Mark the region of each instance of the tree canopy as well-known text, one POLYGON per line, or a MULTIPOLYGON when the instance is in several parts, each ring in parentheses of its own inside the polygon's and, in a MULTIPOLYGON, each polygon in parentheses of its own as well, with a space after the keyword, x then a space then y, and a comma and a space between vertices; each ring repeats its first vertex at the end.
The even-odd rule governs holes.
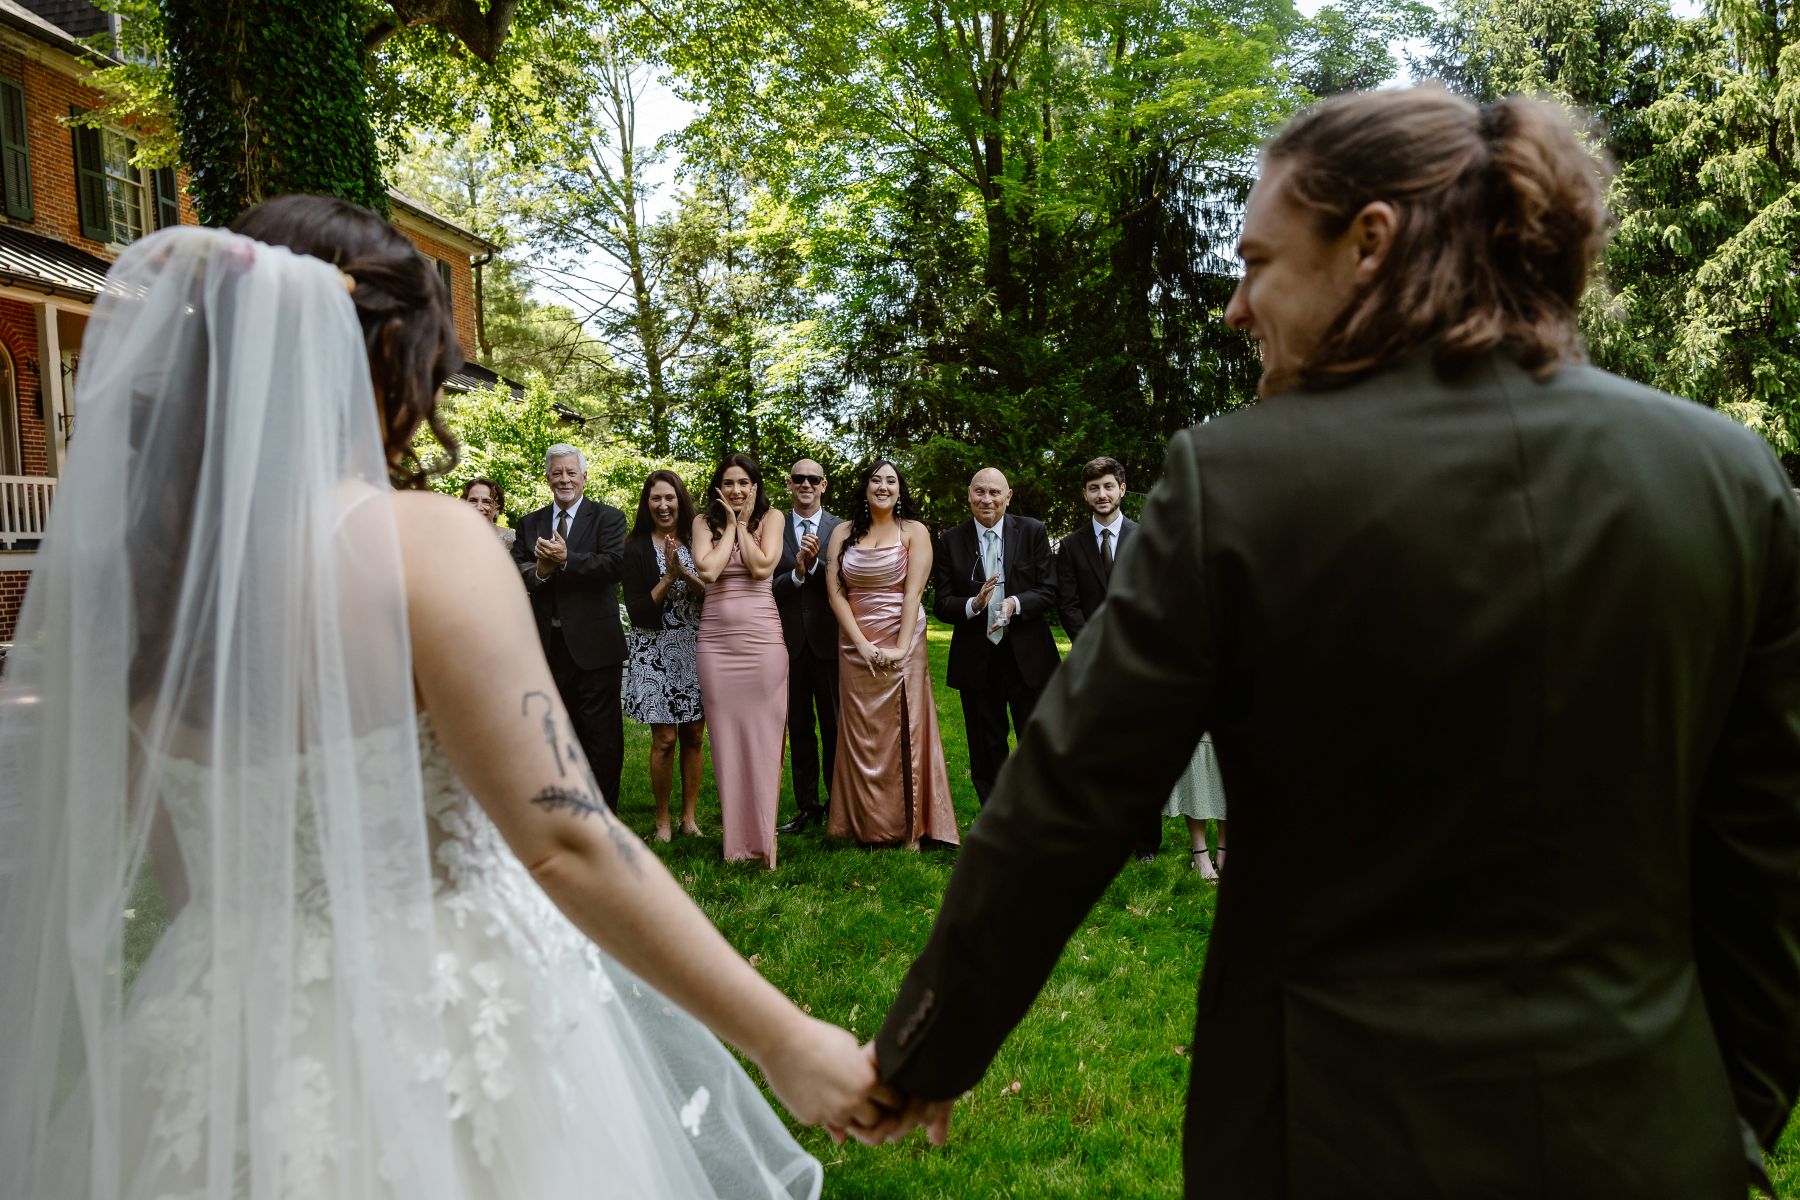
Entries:
MULTIPOLYGON (((806 453, 846 481, 857 462, 879 453, 899 460, 934 520, 957 515, 968 476, 986 462, 1007 467, 1020 509, 1070 524, 1080 463, 1103 452, 1124 461, 1138 492, 1152 484, 1174 431, 1254 400, 1255 348, 1221 319, 1237 273, 1232 248, 1258 145, 1311 99, 1392 79, 1395 44, 1410 44, 1409 70, 1485 101, 1516 92, 1546 92, 1585 112, 1618 167, 1611 194, 1618 229, 1582 311, 1591 351, 1600 365, 1730 412, 1786 451, 1800 450, 1796 269, 1800 87, 1792 0, 1717 0, 1700 16, 1680 16, 1663 0, 1339 0, 1304 18, 1289 0, 824 0, 798 9, 764 0, 672 0, 632 7, 601 0, 337 0, 310 6, 305 42, 283 8, 239 52, 271 55, 268 75, 320 93, 312 105, 259 102, 259 128, 317 119, 320 104, 353 135, 230 161, 216 115, 244 105, 243 84, 197 83, 184 64, 233 36, 200 24, 217 0, 163 0, 140 27, 168 41, 168 95, 196 181, 214 219, 259 188, 305 184, 380 203, 372 188, 394 180, 503 247, 486 269, 481 360, 539 385, 601 444, 660 461, 703 462, 737 448, 779 464, 806 453), (672 88, 696 113, 684 130, 647 137, 638 110, 651 86, 672 88)), ((154 60, 126 56, 114 86, 153 106, 159 85, 154 60)))

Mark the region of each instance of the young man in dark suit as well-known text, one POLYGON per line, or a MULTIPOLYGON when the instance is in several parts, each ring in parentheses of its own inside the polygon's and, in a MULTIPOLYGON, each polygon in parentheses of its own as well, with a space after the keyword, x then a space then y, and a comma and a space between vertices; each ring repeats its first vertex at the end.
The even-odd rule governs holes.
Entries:
MULTIPOLYGON (((1082 496, 1092 518, 1061 541, 1057 551, 1058 606, 1063 626, 1073 642, 1101 607, 1119 557, 1137 526, 1122 511, 1127 476, 1123 465, 1111 457, 1099 457, 1085 464, 1081 472, 1082 496)), ((1153 862, 1161 843, 1162 820, 1160 812, 1145 823, 1141 842, 1133 850, 1139 862, 1153 862)))
POLYGON ((622 678, 627 649, 619 616, 617 584, 621 576, 627 521, 619 510, 582 496, 588 479, 584 458, 577 447, 559 443, 546 453, 546 473, 554 502, 523 517, 511 551, 529 594, 548 663, 583 750, 608 804, 617 811, 622 765, 622 678))
POLYGON ((970 772, 978 800, 984 804, 1008 755, 1009 712, 1012 732, 1022 736, 1042 691, 1060 660, 1048 619, 1057 599, 1050 540, 1040 521, 1007 513, 1012 493, 1003 472, 989 466, 972 477, 968 497, 973 519, 951 528, 940 539, 933 566, 934 612, 953 628, 946 682, 960 693, 969 751, 970 772))
POLYGON ((789 656, 788 689, 788 743, 796 816, 778 829, 779 833, 799 833, 812 824, 823 825, 830 793, 837 737, 839 629, 827 595, 823 551, 840 519, 821 508, 829 482, 821 465, 808 457, 794 462, 786 482, 792 502, 781 556, 771 583, 789 656), (825 803, 821 803, 821 770, 825 803))
POLYGON ((1231 803, 1232 851, 1200 982, 1185 1135, 1186 1195, 1251 1200, 1452 1196, 1741 1200, 1788 1121, 1800 1079, 1800 508, 1769 445, 1723 415, 1587 366, 1576 311, 1607 223, 1598 168, 1559 107, 1518 97, 1483 106, 1430 86, 1337 96, 1295 119, 1265 152, 1238 243, 1245 270, 1225 317, 1261 343, 1263 401, 1178 435, 1106 601, 1056 675, 999 786, 963 844, 933 930, 875 1043, 882 1077, 916 1102, 874 1139, 921 1119, 941 1138, 953 1099, 975 1084, 1126 857, 1133 837, 1211 730, 1231 803))
POLYGON ((1118 558, 1137 525, 1123 514, 1122 504, 1126 489, 1126 471, 1116 459, 1101 456, 1084 465, 1081 474, 1082 496, 1092 516, 1060 543, 1056 554, 1058 607, 1064 630, 1074 642, 1097 611, 1105 597, 1118 558))

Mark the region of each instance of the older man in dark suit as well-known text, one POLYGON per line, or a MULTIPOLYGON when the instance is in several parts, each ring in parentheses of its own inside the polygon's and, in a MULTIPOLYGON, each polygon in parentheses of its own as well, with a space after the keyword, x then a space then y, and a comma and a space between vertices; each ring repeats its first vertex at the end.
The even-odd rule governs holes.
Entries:
POLYGON ((627 520, 618 509, 584 497, 587 475, 584 456, 577 447, 559 443, 546 453, 546 473, 554 502, 523 517, 511 551, 530 596, 548 663, 587 760, 608 803, 617 810, 622 768, 622 678, 626 652, 616 589, 621 576, 627 520))
POLYGON ((811 824, 824 824, 826 806, 820 803, 821 770, 825 797, 829 802, 837 739, 839 628, 827 594, 823 551, 840 519, 823 509, 822 501, 829 482, 820 463, 804 457, 791 466, 786 484, 792 501, 781 558, 773 575, 772 587, 789 656, 788 689, 788 743, 796 816, 777 830, 783 834, 800 833, 811 824))
POLYGON ((1187 1195, 1236 1199, 1494 1197, 1741 1200, 1787 1120, 1800 1080, 1800 507, 1767 444, 1721 415, 1585 366, 1575 316, 1605 220, 1596 169, 1559 109, 1518 98, 1479 108, 1436 87, 1341 96, 1300 117, 1267 149, 1239 242, 1246 270, 1226 317, 1262 343, 1264 401, 1180 435, 1105 602, 1055 677, 997 790, 965 841, 934 928, 877 1041, 881 1073, 916 1102, 878 1138, 922 1118, 942 1137, 951 1099, 976 1082, 1208 729, 1232 800, 1232 849, 1200 986, 1186 1129, 1187 1195))
POLYGON ((933 566, 934 610, 939 619, 953 627, 946 682, 960 693, 968 745, 971 777, 979 802, 984 804, 1009 753, 1008 728, 1021 735, 1060 657, 1047 620, 1057 600, 1050 538, 1039 520, 1008 514, 1012 492, 1003 472, 988 466, 972 477, 968 495, 972 518, 941 535, 933 566))

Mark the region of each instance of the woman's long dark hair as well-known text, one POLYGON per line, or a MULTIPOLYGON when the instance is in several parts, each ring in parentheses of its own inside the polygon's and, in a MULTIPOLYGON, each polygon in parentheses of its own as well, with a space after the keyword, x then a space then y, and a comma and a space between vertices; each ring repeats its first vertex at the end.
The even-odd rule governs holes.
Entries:
POLYGON ((894 509, 894 516, 897 523, 903 526, 906 520, 921 520, 904 474, 893 460, 883 458, 874 460, 860 476, 858 483, 850 499, 849 531, 839 551, 839 583, 845 594, 849 595, 849 585, 841 570, 843 555, 866 535, 872 527, 873 514, 868 498, 868 491, 873 475, 884 466, 892 468, 898 481, 898 493, 894 509))
POLYGON ((642 487, 630 537, 633 540, 650 537, 655 531, 655 521, 650 511, 649 496, 655 484, 664 481, 673 487, 677 503, 676 524, 678 534, 684 543, 690 538, 695 514, 693 503, 682 479, 675 471, 659 468, 648 475, 642 487))
POLYGON ((452 319, 450 301, 442 280, 401 231, 372 211, 334 197, 292 194, 275 197, 244 211, 231 225, 232 232, 328 261, 355 280, 351 297, 364 333, 371 375, 382 417, 384 443, 396 484, 422 488, 428 474, 413 455, 412 438, 423 423, 447 453, 428 473, 449 471, 458 459, 458 445, 437 412, 441 385, 465 362, 452 319))
POLYGON ((726 471, 735 466, 744 470, 755 488, 755 497, 747 523, 753 530, 771 507, 764 486, 760 467, 752 456, 741 452, 725 455, 710 478, 705 494, 708 502, 705 511, 706 522, 715 539, 723 534, 729 513, 723 503, 717 499, 726 471))

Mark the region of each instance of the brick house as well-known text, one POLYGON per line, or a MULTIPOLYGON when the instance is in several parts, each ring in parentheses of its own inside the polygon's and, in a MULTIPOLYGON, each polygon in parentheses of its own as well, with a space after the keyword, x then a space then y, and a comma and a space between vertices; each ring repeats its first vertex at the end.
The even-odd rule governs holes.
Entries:
MULTIPOLYGON (((10 641, 76 419, 74 399, 82 336, 111 261, 131 241, 168 224, 197 222, 181 172, 140 170, 129 165, 136 147, 122 131, 72 128, 65 121, 72 113, 99 108, 102 98, 86 81, 110 60, 77 40, 108 32, 114 19, 85 0, 0 0, 0 646, 10 641)), ((459 336, 470 353, 477 345, 475 264, 495 247, 413 200, 394 194, 392 220, 436 267, 451 291, 459 336)), ((502 382, 493 373, 473 364, 448 385, 461 392, 502 382)))

